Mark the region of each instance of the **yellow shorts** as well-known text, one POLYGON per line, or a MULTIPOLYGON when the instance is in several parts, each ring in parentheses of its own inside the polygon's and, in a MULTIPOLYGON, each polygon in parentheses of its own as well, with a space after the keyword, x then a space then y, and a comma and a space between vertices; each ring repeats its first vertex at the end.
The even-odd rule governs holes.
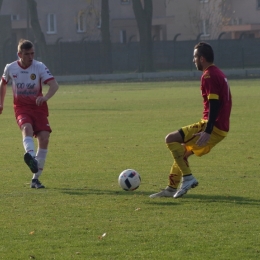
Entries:
POLYGON ((206 145, 201 147, 201 146, 196 145, 196 142, 199 138, 199 136, 194 136, 196 133, 204 131, 206 127, 207 121, 205 120, 201 120, 200 122, 185 126, 181 128, 184 134, 184 143, 186 147, 187 151, 192 151, 195 155, 200 156, 202 156, 210 152, 210 151, 214 146, 225 138, 225 136, 222 136, 218 134, 214 131, 214 127, 210 138, 210 139, 206 145))

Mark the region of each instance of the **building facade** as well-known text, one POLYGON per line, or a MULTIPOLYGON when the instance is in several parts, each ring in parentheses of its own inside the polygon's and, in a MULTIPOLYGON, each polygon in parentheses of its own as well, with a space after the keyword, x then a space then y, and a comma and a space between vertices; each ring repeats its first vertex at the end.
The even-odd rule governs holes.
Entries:
MULTIPOLYGON (((152 0, 153 4, 152 33, 154 41, 168 41, 177 40, 182 41, 199 39, 210 40, 221 38, 229 39, 252 38, 260 38, 260 0, 152 0)), ((62 41, 101 41, 101 35, 100 29, 101 25, 101 0, 36 0, 38 16, 42 31, 48 44, 52 44, 62 41)), ((115 43, 139 42, 139 34, 132 6, 132 0, 109 0, 110 14, 110 29, 111 41, 115 43)), ((30 17, 26 0, 3 0, 3 3, 0 14, 3 16, 9 16, 11 21, 11 36, 13 40, 17 41, 21 38, 32 38, 33 34, 30 24, 30 17)))
POLYGON ((229 16, 230 18, 228 24, 223 25, 222 29, 223 33, 225 33, 227 37, 231 39, 252 38, 260 38, 260 0, 246 0, 248 1, 240 0, 229 0, 230 4, 229 16))

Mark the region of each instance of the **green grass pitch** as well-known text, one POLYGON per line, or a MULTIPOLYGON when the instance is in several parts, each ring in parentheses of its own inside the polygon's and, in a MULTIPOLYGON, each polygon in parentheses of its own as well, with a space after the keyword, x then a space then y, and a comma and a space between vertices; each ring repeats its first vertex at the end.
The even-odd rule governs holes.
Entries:
POLYGON ((188 124, 196 122, 202 117, 202 101, 199 81, 152 82, 61 85, 59 91, 49 102, 50 115, 49 119, 53 130, 51 135, 46 165, 41 180, 47 189, 37 190, 29 188, 31 174, 23 161, 23 151, 21 134, 16 124, 13 114, 11 88, 8 89, 3 113, 0 117, 1 127, 1 155, 0 160, 1 172, 0 207, 0 259, 10 260, 17 259, 58 259, 62 260, 73 259, 114 259, 151 259, 219 260, 260 259, 260 225, 259 132, 260 124, 259 80, 230 80, 233 102, 230 133, 226 139, 205 156, 200 158, 194 156, 190 157, 190 165, 193 173, 199 182, 199 186, 180 199, 163 198, 150 200, 149 195, 165 187, 173 158, 163 142, 168 133, 188 124), (128 168, 132 168, 139 172, 142 178, 141 186, 135 192, 126 192, 119 188, 117 179, 120 172, 128 168))

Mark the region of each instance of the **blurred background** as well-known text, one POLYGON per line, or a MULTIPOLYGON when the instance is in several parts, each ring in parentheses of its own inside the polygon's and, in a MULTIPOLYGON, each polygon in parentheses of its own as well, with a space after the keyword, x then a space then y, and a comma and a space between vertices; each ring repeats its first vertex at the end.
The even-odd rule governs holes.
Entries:
POLYGON ((223 69, 260 68, 260 0, 129 0, 0 0, 0 69, 3 70, 5 65, 17 59, 17 45, 20 38, 30 39, 35 44, 36 52, 36 59, 44 62, 54 75, 75 75, 98 74, 184 70, 196 70, 192 62, 194 45, 200 41, 207 41, 213 46, 215 53, 215 63, 223 69))

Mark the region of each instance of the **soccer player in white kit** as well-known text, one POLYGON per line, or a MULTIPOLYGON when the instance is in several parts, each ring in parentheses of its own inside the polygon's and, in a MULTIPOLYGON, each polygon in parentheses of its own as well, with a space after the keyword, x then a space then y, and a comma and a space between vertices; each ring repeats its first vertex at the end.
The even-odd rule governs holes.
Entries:
POLYGON ((39 180, 39 178, 43 170, 48 150, 48 146, 50 134, 52 132, 48 120, 48 110, 47 101, 55 94, 59 87, 58 84, 46 66, 41 62, 34 60, 34 44, 28 40, 20 39, 18 46, 18 60, 6 65, 0 84, 0 114, 2 114, 7 85, 10 80, 12 81, 13 99, 13 103, 16 120, 18 125, 21 130, 23 139, 23 146, 25 150, 24 160, 33 174, 31 184, 31 188, 45 188, 39 180), (49 88, 45 96, 42 92, 42 84, 48 84, 49 88), (33 137, 37 137, 38 147, 36 151, 35 149, 33 137))

